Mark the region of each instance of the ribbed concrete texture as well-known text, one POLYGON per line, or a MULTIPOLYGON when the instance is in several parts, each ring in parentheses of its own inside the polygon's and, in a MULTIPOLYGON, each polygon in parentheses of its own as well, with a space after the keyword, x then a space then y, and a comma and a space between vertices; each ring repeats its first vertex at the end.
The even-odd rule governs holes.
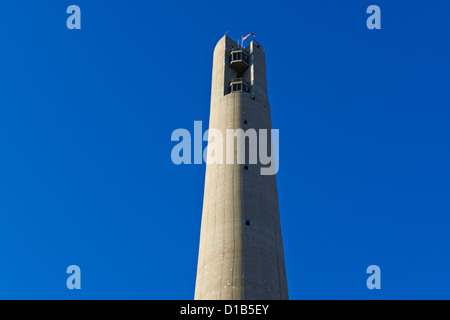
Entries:
MULTIPOLYGON (((207 164, 206 171, 203 208, 195 295, 195 299, 234 299, 288 299, 288 293, 280 221, 276 179, 276 175, 261 175, 259 158, 256 164, 242 164, 225 164, 225 142, 224 140, 224 164, 207 164)), ((248 58, 248 66, 241 67, 231 66, 231 53, 239 49, 238 44, 225 35, 217 44, 214 51, 210 119, 209 128, 221 130, 225 141, 225 129, 271 129, 271 113, 268 99, 264 48, 253 40, 243 51, 248 58), (242 83, 248 83, 248 90, 229 90, 234 78, 242 78, 242 83)), ((271 142, 269 137, 268 142, 270 147, 271 142)))

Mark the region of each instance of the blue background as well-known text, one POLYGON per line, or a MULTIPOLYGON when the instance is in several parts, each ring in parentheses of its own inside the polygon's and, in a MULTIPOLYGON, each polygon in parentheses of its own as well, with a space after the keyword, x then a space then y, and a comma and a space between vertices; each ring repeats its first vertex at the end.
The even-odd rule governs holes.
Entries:
POLYGON ((450 97, 450 5, 448 1, 236 1, 132 1, 43 0, 37 1, 2 1, 0 13, 0 299, 193 299, 204 185, 205 165, 174 165, 171 161, 171 132, 179 127, 193 131, 194 120, 202 120, 206 131, 208 124, 213 48, 226 31, 235 40, 251 31, 266 50, 269 97, 271 102, 273 127, 280 130, 280 170, 278 176, 279 199, 290 297, 294 299, 450 299, 450 183, 450 97), (66 8, 73 3, 81 7, 81 30, 66 29, 66 8), (381 30, 366 29, 366 8, 373 3, 381 7, 381 30), (81 268, 81 290, 66 289, 66 268, 73 263, 81 268), (366 268, 373 264, 381 267, 381 290, 366 289, 366 268))

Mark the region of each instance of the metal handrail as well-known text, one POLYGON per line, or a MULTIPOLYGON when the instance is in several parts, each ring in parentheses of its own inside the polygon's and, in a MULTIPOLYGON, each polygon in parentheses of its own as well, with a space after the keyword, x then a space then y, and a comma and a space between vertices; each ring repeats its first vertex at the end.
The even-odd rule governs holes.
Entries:
POLYGON ((244 78, 232 78, 230 82, 231 83, 238 83, 240 82, 245 84, 249 86, 250 86, 248 82, 244 80, 242 79, 244 78))
POLYGON ((241 47, 234 47, 236 48, 231 48, 231 49, 230 53, 237 52, 243 52, 248 55, 249 55, 249 52, 245 49, 241 47))

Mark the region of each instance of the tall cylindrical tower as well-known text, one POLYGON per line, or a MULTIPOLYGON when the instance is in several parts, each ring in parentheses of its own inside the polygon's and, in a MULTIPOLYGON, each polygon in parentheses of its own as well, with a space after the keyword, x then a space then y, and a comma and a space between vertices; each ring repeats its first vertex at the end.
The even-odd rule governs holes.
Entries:
MULTIPOLYGON (((209 130, 215 129, 223 133, 223 162, 207 163, 206 170, 203 209, 195 295, 195 299, 288 299, 288 293, 279 212, 276 175, 262 175, 260 168, 269 166, 262 164, 259 157, 256 163, 250 163, 248 146, 251 138, 245 139, 245 163, 239 163, 235 157, 239 147, 238 143, 234 143, 234 163, 226 162, 227 129, 241 129, 246 132, 253 128, 259 135, 262 128, 270 132, 267 141, 269 154, 271 149, 271 114, 268 100, 264 50, 256 41, 252 41, 247 48, 243 48, 225 35, 217 44, 214 51, 212 81, 210 121, 209 130)), ((212 140, 207 143, 209 148, 212 140)))

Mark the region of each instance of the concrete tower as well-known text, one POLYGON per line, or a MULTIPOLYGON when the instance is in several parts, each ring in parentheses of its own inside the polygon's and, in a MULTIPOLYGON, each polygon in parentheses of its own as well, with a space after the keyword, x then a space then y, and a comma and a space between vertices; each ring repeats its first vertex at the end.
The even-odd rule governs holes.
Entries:
MULTIPOLYGON (((206 167, 204 198, 195 294, 195 299, 203 300, 210 299, 288 299, 288 293, 279 212, 276 175, 261 175, 260 167, 268 167, 262 165, 258 157, 257 163, 249 163, 248 139, 245 139, 246 163, 242 164, 226 164, 208 163, 206 167)), ((268 144, 270 153, 271 114, 268 100, 265 61, 265 54, 261 45, 253 40, 247 48, 243 48, 225 35, 217 44, 214 51, 212 81, 210 120, 209 129, 217 129, 221 131, 225 140, 225 129, 242 129, 246 131, 251 128, 256 130, 267 129, 269 133, 268 144)), ((234 143, 235 154, 239 143, 234 143)), ((224 160, 226 143, 224 142, 224 160)))

